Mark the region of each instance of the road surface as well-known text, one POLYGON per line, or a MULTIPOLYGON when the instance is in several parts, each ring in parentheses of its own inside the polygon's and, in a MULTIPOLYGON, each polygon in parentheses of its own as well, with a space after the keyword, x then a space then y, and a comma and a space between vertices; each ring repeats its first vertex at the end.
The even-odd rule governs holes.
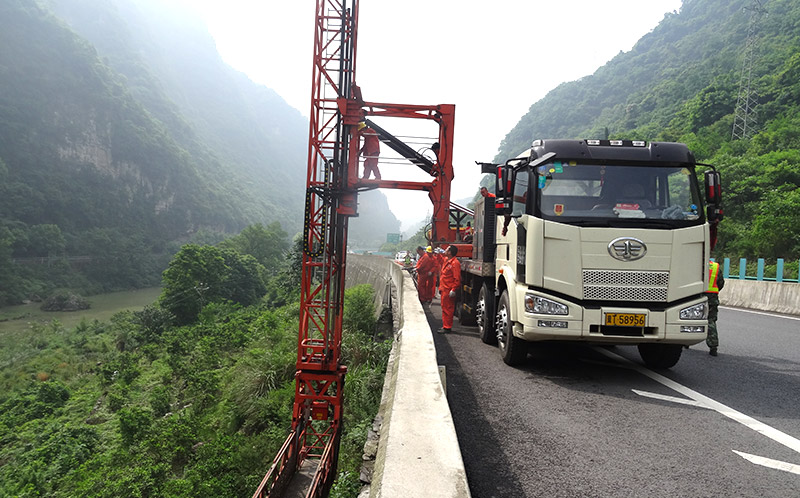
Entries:
MULTIPOLYGON (((644 367, 635 347, 594 347, 564 344, 535 344, 524 366, 516 368, 503 364, 498 348, 481 343, 476 327, 461 327, 456 319, 452 334, 435 334, 438 363, 446 366, 447 391, 473 498, 568 497, 800 497, 800 319, 724 308, 720 309, 720 356, 711 358, 704 343, 691 347, 673 369, 655 372, 644 367)), ((426 311, 433 331, 441 327, 438 300, 426 311)))

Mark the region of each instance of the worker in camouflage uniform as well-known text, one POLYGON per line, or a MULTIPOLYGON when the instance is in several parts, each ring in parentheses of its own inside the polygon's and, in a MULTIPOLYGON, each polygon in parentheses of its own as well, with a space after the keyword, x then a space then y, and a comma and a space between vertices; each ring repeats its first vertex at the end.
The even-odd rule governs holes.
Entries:
POLYGON ((724 278, 720 270, 719 264, 709 260, 709 282, 706 294, 708 298, 709 311, 708 318, 708 331, 706 341, 711 356, 718 356, 718 335, 717 324, 719 300, 719 292, 724 286, 724 278))

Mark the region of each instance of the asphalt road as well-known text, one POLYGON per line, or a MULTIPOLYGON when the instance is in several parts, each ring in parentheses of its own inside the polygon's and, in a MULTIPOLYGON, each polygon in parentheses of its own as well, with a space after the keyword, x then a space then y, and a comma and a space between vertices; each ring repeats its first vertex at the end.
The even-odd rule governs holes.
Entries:
MULTIPOLYGON (((446 366, 447 392, 473 498, 566 497, 800 497, 800 318, 774 316, 726 308, 720 309, 720 356, 711 357, 703 343, 686 350, 674 368, 655 372, 644 367, 634 346, 604 348, 559 344, 538 344, 533 347, 524 366, 516 368, 503 364, 498 348, 482 344, 475 327, 460 327, 457 319, 452 334, 435 334, 438 362, 446 366)), ((441 326, 439 307, 436 300, 427 313, 433 331, 441 326)))

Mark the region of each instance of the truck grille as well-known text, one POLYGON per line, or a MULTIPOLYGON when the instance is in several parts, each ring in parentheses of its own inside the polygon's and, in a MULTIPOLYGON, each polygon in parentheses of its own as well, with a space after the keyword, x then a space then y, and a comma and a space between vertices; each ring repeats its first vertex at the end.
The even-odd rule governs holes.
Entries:
POLYGON ((669 272, 639 271, 584 270, 583 271, 583 287, 584 299, 593 300, 628 301, 666 302, 669 280, 669 272))

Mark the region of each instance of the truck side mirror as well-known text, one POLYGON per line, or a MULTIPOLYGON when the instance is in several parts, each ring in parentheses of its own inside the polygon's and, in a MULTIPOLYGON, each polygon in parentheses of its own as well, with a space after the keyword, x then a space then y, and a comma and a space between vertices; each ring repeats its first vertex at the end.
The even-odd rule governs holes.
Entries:
POLYGON ((498 165, 496 172, 496 185, 495 190, 496 194, 495 205, 495 210, 497 215, 510 215, 512 210, 513 180, 513 168, 508 165, 498 165))
POLYGON ((496 167, 499 166, 495 163, 491 163, 475 161, 477 165, 479 165, 481 169, 481 173, 484 174, 492 174, 496 173, 496 167))
POLYGON ((704 172, 706 191, 706 200, 708 204, 719 207, 721 203, 721 180, 719 172, 713 170, 704 172))

